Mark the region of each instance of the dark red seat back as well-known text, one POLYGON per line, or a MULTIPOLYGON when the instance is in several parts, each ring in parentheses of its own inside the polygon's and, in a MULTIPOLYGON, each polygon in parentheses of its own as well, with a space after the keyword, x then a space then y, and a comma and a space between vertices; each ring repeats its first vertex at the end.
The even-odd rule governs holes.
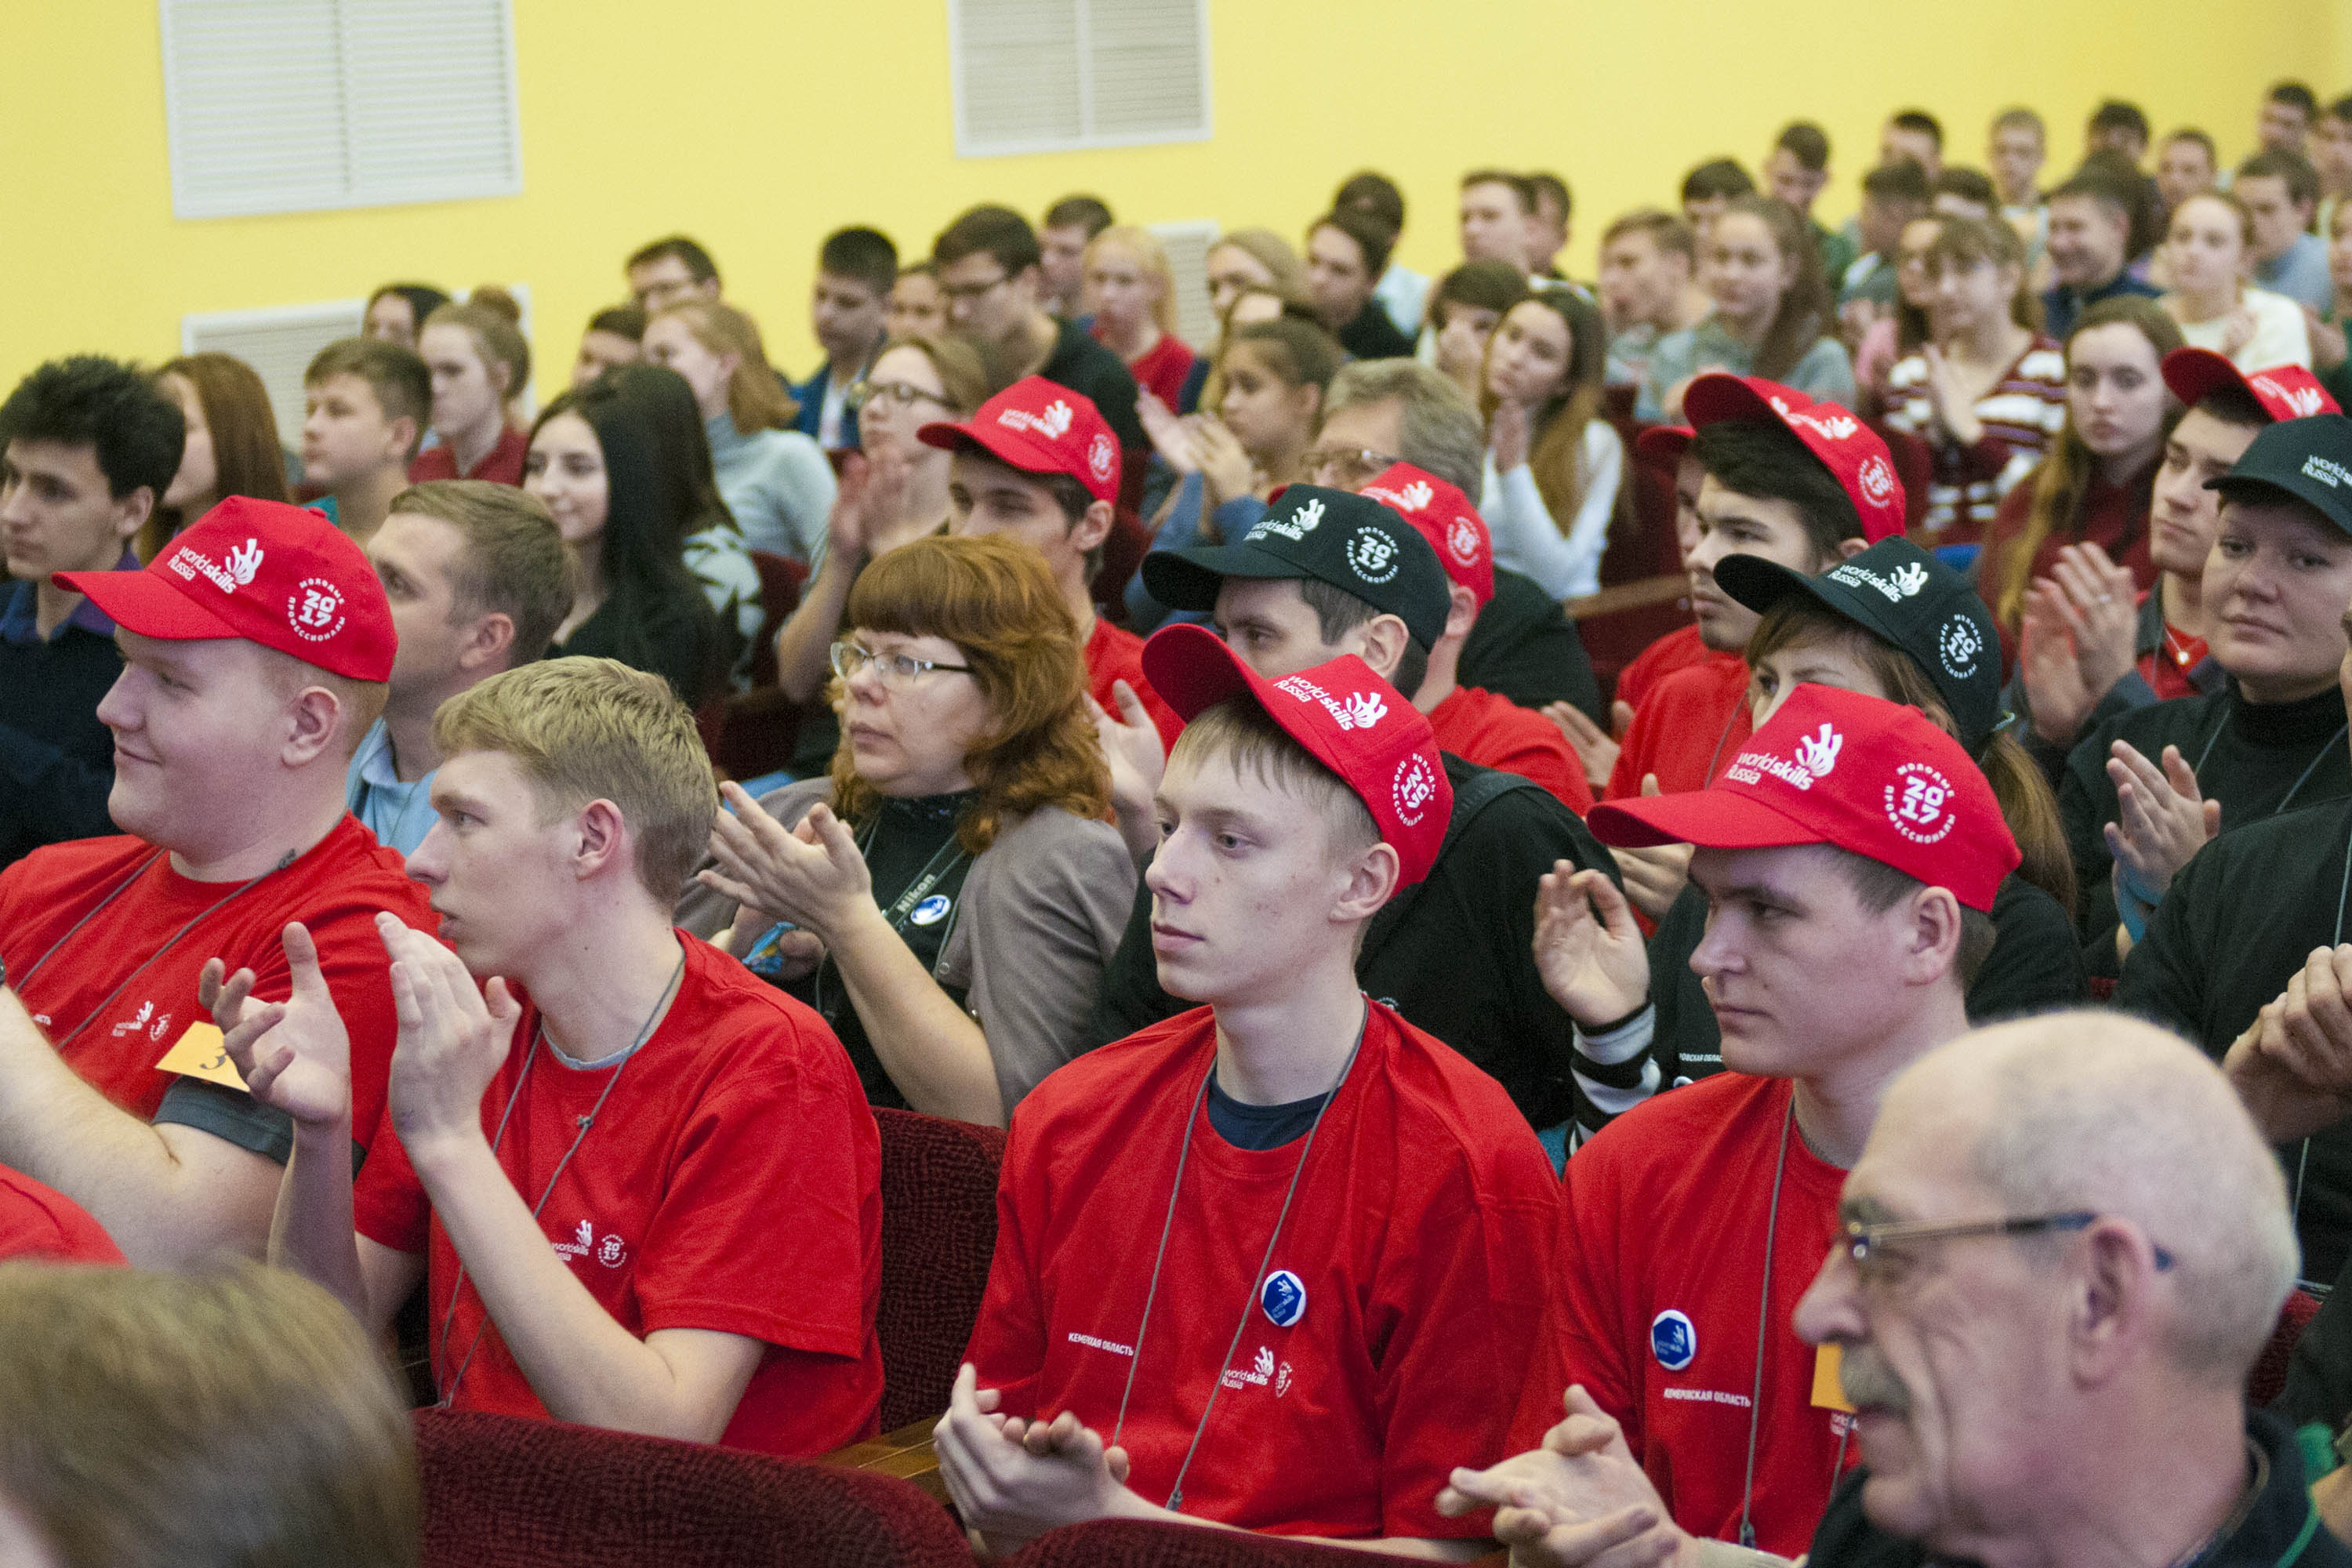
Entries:
POLYGON ((996 1234, 995 1193, 1007 1135, 1001 1130, 885 1109, 875 1111, 881 1136, 882 1272, 877 1329, 887 1377, 880 1413, 883 1432, 944 1412, 984 1294, 996 1234))

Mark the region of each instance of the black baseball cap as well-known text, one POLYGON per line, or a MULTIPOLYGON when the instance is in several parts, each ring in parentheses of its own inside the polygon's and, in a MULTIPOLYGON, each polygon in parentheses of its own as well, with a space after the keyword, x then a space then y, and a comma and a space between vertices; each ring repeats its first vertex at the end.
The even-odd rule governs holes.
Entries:
POLYGON ((1962 747, 1974 757, 1990 739, 2001 720, 2001 679, 1997 633, 1990 613, 1964 576, 1902 537, 1882 541, 1815 577, 1750 554, 1728 555, 1717 564, 1716 580, 1737 602, 1761 614, 1791 595, 1800 595, 1901 650, 1925 670, 1954 718, 1962 747))
POLYGON ((1328 584, 1403 620, 1410 636, 1425 653, 1444 633, 1450 606, 1449 581, 1435 551, 1413 526, 1385 504, 1349 491, 1295 484, 1279 490, 1272 505, 1238 542, 1149 554, 1140 567, 1147 591, 1174 610, 1213 611, 1220 584, 1228 577, 1276 580, 1311 578, 1328 584))
POLYGON ((2288 500, 2310 507, 2338 531, 2352 536, 2352 418, 2340 414, 2322 414, 2279 421, 2263 428, 2229 473, 2207 481, 2206 488, 2220 491, 2224 499, 2259 503, 2288 500))

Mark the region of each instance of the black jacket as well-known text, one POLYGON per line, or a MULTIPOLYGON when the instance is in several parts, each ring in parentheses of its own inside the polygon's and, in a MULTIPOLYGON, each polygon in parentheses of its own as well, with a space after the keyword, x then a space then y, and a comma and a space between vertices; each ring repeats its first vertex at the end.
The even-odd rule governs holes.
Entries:
POLYGON ((0 637, 0 868, 48 843, 114 833, 106 803, 113 777, 111 735, 94 712, 123 667, 112 638, 69 622, 52 638, 21 645, 0 637))

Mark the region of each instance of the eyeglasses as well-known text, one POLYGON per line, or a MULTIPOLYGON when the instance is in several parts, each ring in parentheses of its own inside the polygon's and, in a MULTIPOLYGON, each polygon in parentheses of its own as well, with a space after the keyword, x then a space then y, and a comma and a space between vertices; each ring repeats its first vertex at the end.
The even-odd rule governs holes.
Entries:
POLYGON ((996 278, 986 281, 950 285, 943 281, 937 283, 940 293, 950 301, 971 301, 982 298, 1010 280, 1010 274, 1000 273, 996 278))
MULTIPOLYGON (((1908 1245, 1990 1236, 2016 1236, 2083 1231, 2104 1216, 2094 1211, 2081 1210, 2035 1215, 1959 1222, 1885 1222, 1874 1224, 1850 1220, 1840 1228, 1858 1276, 1865 1285, 1883 1285, 1890 1281, 1901 1258, 1898 1252, 1881 1253, 1891 1243, 1908 1245)), ((2160 1245, 2153 1249, 2158 1270, 2172 1269, 2177 1259, 2160 1245)))
POLYGON ((906 688, 925 673, 934 671, 972 673, 972 667, 919 658, 906 654, 877 653, 854 642, 844 640, 830 644, 829 656, 832 670, 844 680, 853 679, 870 665, 874 667, 884 685, 895 689, 906 688))
POLYGON ((954 412, 954 405, 941 396, 904 382, 878 382, 861 379, 849 388, 845 396, 846 406, 855 413, 880 399, 899 409, 910 408, 918 402, 927 401, 954 412))
POLYGON ((1328 488, 1352 489, 1373 479, 1402 459, 1367 447, 1334 447, 1312 449, 1302 456, 1301 468, 1314 482, 1328 488))

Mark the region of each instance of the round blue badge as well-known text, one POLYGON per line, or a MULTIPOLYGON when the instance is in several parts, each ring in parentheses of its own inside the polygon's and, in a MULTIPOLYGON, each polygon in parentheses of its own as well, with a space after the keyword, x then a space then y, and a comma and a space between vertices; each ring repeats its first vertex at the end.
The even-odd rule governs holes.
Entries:
POLYGON ((1307 1304, 1307 1289, 1297 1273, 1283 1268, 1267 1276, 1258 1295, 1262 1310, 1275 1326, 1287 1329, 1302 1319, 1307 1304))
POLYGON ((946 916, 951 902, 945 895, 934 894, 919 901, 912 910, 909 918, 916 926, 929 926, 946 916))
POLYGON ((1678 1309, 1659 1312, 1651 1324, 1650 1335, 1654 1356, 1666 1371, 1677 1373, 1685 1370, 1695 1359, 1696 1345, 1696 1331, 1691 1320, 1678 1309))

